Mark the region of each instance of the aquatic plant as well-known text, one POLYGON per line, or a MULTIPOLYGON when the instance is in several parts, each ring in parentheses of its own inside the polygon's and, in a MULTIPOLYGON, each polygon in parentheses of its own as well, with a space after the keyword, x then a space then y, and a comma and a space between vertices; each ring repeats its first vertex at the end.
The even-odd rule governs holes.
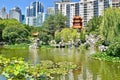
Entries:
POLYGON ((5 76, 8 80, 13 79, 11 80, 16 79, 38 79, 36 80, 44 78, 51 79, 56 75, 64 75, 68 73, 69 71, 74 69, 75 67, 76 69, 76 65, 72 64, 74 63, 68 62, 63 62, 55 63, 51 61, 46 60, 44 61, 40 61, 40 63, 38 64, 30 64, 26 62, 25 62, 23 58, 19 58, 15 57, 8 59, 10 58, 6 58, 2 56, 0 56, 0 61, 1 75, 5 76))

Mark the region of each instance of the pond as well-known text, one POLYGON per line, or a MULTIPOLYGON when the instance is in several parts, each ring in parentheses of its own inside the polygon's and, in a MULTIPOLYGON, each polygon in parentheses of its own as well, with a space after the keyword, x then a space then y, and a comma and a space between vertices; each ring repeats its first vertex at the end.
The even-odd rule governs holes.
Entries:
MULTIPOLYGON (((67 49, 52 48, 50 49, 0 49, 0 55, 4 55, 3 56, 8 58, 15 57, 21 57, 25 58, 25 61, 35 64, 38 63, 43 60, 50 60, 54 62, 64 62, 62 61, 72 62, 80 67, 70 72, 66 75, 62 76, 56 76, 54 80, 120 80, 120 64, 118 63, 107 62, 95 60, 90 58, 89 56, 93 53, 94 53, 94 49, 91 49, 87 51, 83 51, 79 49, 71 49, 73 48, 67 49)), ((6 80, 1 78, 3 77, 0 77, 0 80, 6 80)))

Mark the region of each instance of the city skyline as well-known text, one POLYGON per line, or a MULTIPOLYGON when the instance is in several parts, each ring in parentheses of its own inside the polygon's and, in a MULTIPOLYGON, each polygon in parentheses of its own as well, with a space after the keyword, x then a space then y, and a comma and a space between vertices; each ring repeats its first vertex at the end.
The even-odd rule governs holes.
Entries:
MULTIPOLYGON (((31 2, 40 1, 44 6, 44 12, 46 12, 46 8, 49 7, 54 7, 54 1, 56 0, 18 0, 20 1, 16 0, 1 0, 0 5, 0 9, 2 9, 2 7, 5 7, 8 14, 9 10, 10 10, 16 6, 17 6, 22 10, 22 14, 25 14, 25 9, 28 5, 29 7, 29 4, 33 3, 31 2)), ((71 0, 72 2, 79 1, 81 0, 71 0)), ((59 0, 57 0, 57 1, 58 1, 59 0)))

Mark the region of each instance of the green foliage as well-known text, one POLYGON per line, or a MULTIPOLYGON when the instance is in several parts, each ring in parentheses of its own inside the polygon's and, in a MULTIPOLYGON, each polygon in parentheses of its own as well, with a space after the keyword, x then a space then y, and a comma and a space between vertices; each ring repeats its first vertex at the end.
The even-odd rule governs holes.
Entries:
POLYGON ((49 34, 53 36, 54 36, 55 31, 57 30, 61 30, 61 29, 66 27, 65 21, 66 23, 67 19, 67 18, 61 14, 58 14, 54 15, 50 15, 46 20, 43 25, 43 30, 49 34))
POLYGON ((2 31, 0 29, 0 41, 2 41, 2 31))
POLYGON ((0 19, 0 41, 2 41, 3 39, 3 41, 11 44, 25 42, 25 43, 29 43, 28 37, 29 37, 31 33, 32 35, 32 31, 36 30, 35 29, 34 27, 26 25, 21 24, 21 23, 14 19, 2 19, 4 20, 0 19))
POLYGON ((116 43, 112 43, 108 48, 106 51, 106 53, 108 56, 119 57, 120 57, 120 42, 114 42, 116 43))
POLYGON ((47 34, 48 33, 40 32, 39 36, 40 42, 41 40, 43 44, 48 44, 51 39, 52 41, 52 36, 47 34))
POLYGON ((37 27, 35 27, 27 25, 23 25, 25 29, 27 29, 29 32, 31 34, 37 31, 39 31, 39 28, 37 27))
POLYGON ((0 20, 0 25, 3 25, 5 27, 14 26, 19 25, 20 26, 24 26, 16 20, 14 19, 3 19, 5 20, 0 20))
POLYGON ((56 31, 55 34, 55 39, 59 39, 57 38, 62 39, 66 42, 72 39, 72 40, 76 41, 74 40, 78 39, 79 34, 78 33, 76 29, 64 28, 65 29, 61 29, 63 30, 59 32, 60 31, 56 31))
POLYGON ((46 79, 48 79, 46 78, 50 79, 54 77, 53 75, 64 75, 68 73, 69 71, 70 70, 76 68, 76 65, 72 64, 74 63, 68 62, 64 62, 54 63, 51 61, 41 61, 40 64, 33 65, 31 64, 26 63, 23 58, 19 58, 15 57, 11 58, 11 59, 0 56, 0 67, 2 71, 2 75, 3 75, 8 79, 13 79, 11 80, 16 79, 16 80, 20 79, 18 80, 23 79, 21 80, 27 79, 29 78, 30 80, 33 79, 33 80, 35 79, 39 80, 37 79, 42 79, 45 75, 46 79))
POLYGON ((98 36, 99 32, 99 29, 100 25, 102 22, 102 16, 98 16, 100 17, 94 17, 90 20, 89 21, 87 25, 87 32, 93 34, 97 34, 98 36))
POLYGON ((25 43, 22 43, 20 44, 9 45, 5 45, 4 48, 9 49, 25 49, 29 47, 29 44, 25 43))
POLYGON ((118 36, 120 33, 120 9, 118 8, 110 8, 106 9, 106 10, 104 14, 102 22, 100 28, 100 33, 103 39, 108 41, 112 41, 114 37, 118 36))
POLYGON ((111 43, 106 40, 103 40, 99 39, 95 44, 96 48, 97 47, 100 45, 109 46, 110 44, 111 43))
POLYGON ((9 26, 11 27, 6 27, 3 31, 3 32, 2 36, 4 40, 10 43, 14 44, 15 43, 19 43, 28 41, 28 38, 29 34, 28 30, 23 27, 15 26, 9 26))
POLYGON ((84 28, 80 33, 80 39, 83 44, 85 42, 85 38, 86 32, 84 28))
POLYGON ((5 27, 5 26, 2 22, 1 24, 2 20, 1 18, 0 20, 0 41, 2 41, 2 32, 5 27))
POLYGON ((120 62, 120 57, 109 56, 104 52, 97 52, 97 53, 91 56, 91 58, 100 60, 105 61, 116 62, 120 62))

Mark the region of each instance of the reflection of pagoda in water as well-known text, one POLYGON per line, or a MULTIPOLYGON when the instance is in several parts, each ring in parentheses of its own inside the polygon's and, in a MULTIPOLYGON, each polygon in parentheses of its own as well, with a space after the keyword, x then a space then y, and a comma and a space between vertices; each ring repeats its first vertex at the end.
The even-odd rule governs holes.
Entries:
POLYGON ((72 28, 76 29, 80 29, 81 31, 82 27, 82 18, 79 16, 75 16, 73 19, 73 24, 72 28))

